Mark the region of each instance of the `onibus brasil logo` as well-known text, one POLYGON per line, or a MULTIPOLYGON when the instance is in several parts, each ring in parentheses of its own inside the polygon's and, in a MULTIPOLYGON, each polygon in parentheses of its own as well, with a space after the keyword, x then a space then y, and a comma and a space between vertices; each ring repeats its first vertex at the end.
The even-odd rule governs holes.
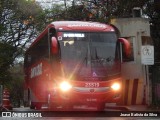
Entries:
POLYGON ((22 118, 27 117, 31 118, 36 117, 42 117, 41 113, 37 112, 32 113, 34 112, 2 112, 2 117, 18 117, 22 118))

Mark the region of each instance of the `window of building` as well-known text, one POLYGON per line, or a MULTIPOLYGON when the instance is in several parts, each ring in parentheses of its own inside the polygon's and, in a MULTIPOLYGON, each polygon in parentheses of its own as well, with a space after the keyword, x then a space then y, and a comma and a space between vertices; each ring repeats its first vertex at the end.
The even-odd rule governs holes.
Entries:
POLYGON ((153 45, 153 41, 151 37, 149 36, 143 36, 141 37, 142 41, 142 45, 153 45))

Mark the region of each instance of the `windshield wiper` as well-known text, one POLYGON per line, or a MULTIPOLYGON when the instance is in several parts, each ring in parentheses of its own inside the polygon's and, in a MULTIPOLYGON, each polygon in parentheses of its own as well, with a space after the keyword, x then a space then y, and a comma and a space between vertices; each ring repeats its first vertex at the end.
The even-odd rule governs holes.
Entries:
MULTIPOLYGON (((91 59, 92 62, 98 63, 103 65, 107 63, 109 63, 113 61, 113 59, 110 55, 108 58, 100 58, 98 55, 96 47, 95 50, 95 59, 91 59)), ((92 57, 91 56, 91 58, 92 58, 92 57)))

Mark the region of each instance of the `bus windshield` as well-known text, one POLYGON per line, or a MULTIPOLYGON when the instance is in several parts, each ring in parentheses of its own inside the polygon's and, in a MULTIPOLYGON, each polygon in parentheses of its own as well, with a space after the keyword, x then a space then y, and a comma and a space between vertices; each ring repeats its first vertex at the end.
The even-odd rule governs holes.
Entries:
POLYGON ((87 78, 85 77, 94 78, 105 78, 105 80, 107 80, 106 78, 113 77, 121 72, 120 71, 120 62, 119 57, 118 57, 116 48, 117 38, 116 34, 113 32, 59 32, 58 35, 58 40, 60 45, 61 57, 61 61, 64 74, 68 77, 75 76, 77 76, 81 78, 87 78))

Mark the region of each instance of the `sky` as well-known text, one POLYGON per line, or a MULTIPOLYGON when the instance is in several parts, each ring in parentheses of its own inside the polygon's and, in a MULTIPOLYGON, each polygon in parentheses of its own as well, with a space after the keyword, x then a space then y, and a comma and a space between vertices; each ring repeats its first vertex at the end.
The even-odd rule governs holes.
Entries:
MULTIPOLYGON (((51 7, 53 3, 54 4, 64 4, 64 0, 36 0, 36 2, 40 2, 40 5, 42 5, 42 7, 47 8, 51 7)), ((69 0, 65 0, 67 1, 69 0)))

